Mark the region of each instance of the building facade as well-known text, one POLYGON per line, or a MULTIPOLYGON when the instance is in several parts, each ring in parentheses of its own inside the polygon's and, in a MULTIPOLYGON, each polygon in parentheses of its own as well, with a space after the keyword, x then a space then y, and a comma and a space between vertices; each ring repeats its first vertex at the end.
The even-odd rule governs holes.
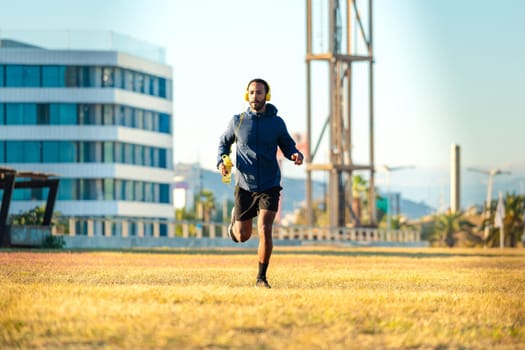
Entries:
MULTIPOLYGON (((155 229, 156 235, 167 235, 168 225, 163 223, 155 228, 147 222, 172 220, 174 216, 170 187, 174 176, 172 156, 172 68, 164 63, 129 54, 116 48, 108 50, 50 49, 35 46, 31 43, 2 39, 0 43, 0 165, 23 171, 35 171, 55 174, 61 179, 55 209, 65 218, 110 218, 115 220, 110 226, 102 224, 94 230, 95 234, 121 235, 124 228, 126 235, 152 235, 155 229)), ((14 192, 11 213, 30 210, 47 197, 44 190, 19 189, 14 192)), ((87 221, 78 220, 76 230, 81 234, 87 232, 87 221)))

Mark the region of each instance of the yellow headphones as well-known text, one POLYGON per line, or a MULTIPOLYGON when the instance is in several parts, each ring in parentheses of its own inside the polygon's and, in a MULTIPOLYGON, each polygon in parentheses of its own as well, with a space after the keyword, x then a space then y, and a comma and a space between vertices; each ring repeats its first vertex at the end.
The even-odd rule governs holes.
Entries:
POLYGON ((264 84, 267 90, 265 98, 266 101, 270 101, 271 99, 271 93, 269 84, 264 80, 262 79, 252 79, 248 84, 246 88, 246 91, 244 95, 244 99, 245 101, 249 101, 249 95, 248 91, 249 87, 253 82, 260 83, 264 84))

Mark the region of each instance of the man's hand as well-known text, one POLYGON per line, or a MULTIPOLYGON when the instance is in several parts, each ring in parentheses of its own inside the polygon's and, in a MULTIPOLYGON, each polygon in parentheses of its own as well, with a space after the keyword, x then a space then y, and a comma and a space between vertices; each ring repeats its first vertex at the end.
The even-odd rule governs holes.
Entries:
POLYGON ((222 176, 224 176, 228 174, 228 172, 226 168, 222 162, 221 162, 218 167, 218 169, 222 176))
POLYGON ((303 156, 299 153, 295 153, 291 156, 291 160, 295 162, 293 163, 296 165, 301 165, 303 162, 303 156))

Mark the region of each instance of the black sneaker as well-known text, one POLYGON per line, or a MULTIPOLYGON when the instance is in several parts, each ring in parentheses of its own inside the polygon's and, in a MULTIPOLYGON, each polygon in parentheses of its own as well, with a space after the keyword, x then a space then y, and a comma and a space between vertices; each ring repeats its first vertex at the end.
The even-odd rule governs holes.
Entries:
POLYGON ((235 222, 234 212, 235 208, 233 206, 231 213, 231 220, 229 226, 228 224, 227 232, 229 237, 233 242, 238 243, 238 241, 235 237, 233 233, 233 226, 235 222))
POLYGON ((255 288, 265 288, 270 289, 271 287, 266 279, 267 278, 258 278, 256 282, 255 288))

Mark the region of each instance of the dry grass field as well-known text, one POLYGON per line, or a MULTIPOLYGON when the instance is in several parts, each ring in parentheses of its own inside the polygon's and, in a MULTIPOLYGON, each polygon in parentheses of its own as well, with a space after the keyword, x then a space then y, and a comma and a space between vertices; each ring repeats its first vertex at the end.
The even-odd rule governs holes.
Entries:
POLYGON ((90 349, 94 348, 151 349, 451 349, 525 349, 525 249, 476 249, 464 250, 454 249, 340 248, 336 247, 288 248, 276 247, 268 275, 273 288, 268 290, 254 288, 256 269, 256 254, 254 250, 164 250, 105 252, 0 251, 0 349, 90 349))

